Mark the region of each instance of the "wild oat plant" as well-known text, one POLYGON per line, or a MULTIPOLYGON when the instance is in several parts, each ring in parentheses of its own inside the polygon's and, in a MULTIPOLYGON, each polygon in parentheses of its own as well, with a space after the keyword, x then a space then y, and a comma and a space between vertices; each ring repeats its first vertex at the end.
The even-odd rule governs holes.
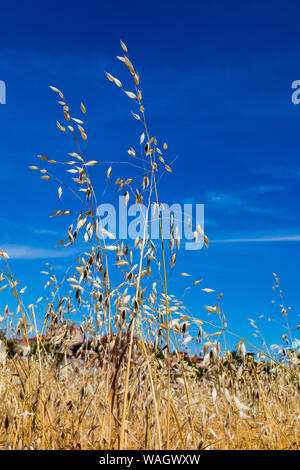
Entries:
MULTIPOLYGON (((264 340, 261 351, 229 329, 221 304, 222 294, 217 295, 215 305, 205 307, 216 318, 210 322, 195 317, 168 287, 169 272, 174 270, 180 247, 180 238, 172 217, 169 243, 164 242, 162 230, 163 207, 158 195, 158 182, 172 172, 166 143, 159 143, 148 128, 139 75, 130 59, 125 45, 121 40, 122 56, 116 57, 128 69, 133 91, 126 91, 120 80, 108 73, 107 77, 136 107, 133 117, 142 130, 138 131, 138 145, 129 149, 126 163, 133 174, 125 179, 121 174, 121 164, 96 161, 88 158, 87 110, 81 102, 81 118, 73 117, 63 92, 51 86, 63 113, 57 128, 72 140, 73 146, 67 160, 57 161, 42 155, 37 156, 45 167, 29 166, 44 180, 55 183, 60 206, 51 217, 66 217, 69 221, 65 236, 57 245, 76 247, 78 253, 60 280, 47 262, 43 274, 47 279, 45 286, 46 296, 27 306, 22 302, 26 287, 21 288, 10 270, 8 255, 0 249, 0 291, 12 290, 13 298, 1 314, 0 371, 0 449, 9 449, 299 449, 299 359, 287 344, 293 341, 278 279, 274 273, 275 285, 288 333, 283 336, 283 343, 269 351, 264 340), (102 225, 97 210, 96 191, 91 176, 93 165, 104 165, 106 175, 103 188, 109 184, 124 196, 126 205, 131 200, 147 206, 143 235, 130 244, 119 240, 102 225), (152 240, 147 227, 153 217, 158 217, 160 242, 152 240), (75 211, 62 208, 66 191, 70 193, 78 204, 75 211), (226 337, 233 334, 239 342, 233 354, 226 348, 226 337), (181 350, 196 342, 202 356, 194 357, 181 350), (44 317, 42 328, 37 327, 37 314, 44 317), (152 202, 156 208, 155 215, 150 209, 152 202), (249 347, 255 351, 256 355, 247 353, 249 347), (59 168, 66 168, 61 178, 59 168)), ((190 222, 196 240, 203 235, 202 228, 190 222)), ((256 337, 261 335, 254 319, 250 319, 256 337)), ((189 287, 199 289, 201 280, 194 280, 189 287)), ((204 238, 207 249, 209 241, 205 234, 204 238)))

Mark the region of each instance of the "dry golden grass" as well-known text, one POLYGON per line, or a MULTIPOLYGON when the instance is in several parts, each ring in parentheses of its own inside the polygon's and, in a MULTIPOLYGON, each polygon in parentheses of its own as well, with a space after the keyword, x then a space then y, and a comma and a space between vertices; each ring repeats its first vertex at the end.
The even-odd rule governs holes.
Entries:
MULTIPOLYGON (((108 362, 103 364, 103 368, 91 366, 88 361, 85 365, 79 365, 75 359, 70 365, 55 366, 45 357, 42 367, 24 361, 1 368, 0 409, 1 420, 0 449, 119 449, 125 370, 121 371, 117 379, 113 408, 111 408, 111 390, 109 386, 114 370, 108 362)), ((267 373, 265 366, 250 359, 244 363, 214 366, 200 379, 190 378, 194 371, 185 366, 191 403, 194 437, 192 431, 185 391, 180 377, 171 381, 171 409, 169 448, 177 449, 299 449, 299 390, 292 376, 277 367, 267 373)), ((128 449, 166 449, 167 398, 166 394, 167 370, 163 360, 153 360, 151 366, 158 405, 161 446, 159 444, 158 423, 155 418, 155 407, 144 357, 141 352, 132 360, 128 398, 125 439, 124 446, 128 449)))
MULTIPOLYGON (((12 305, 5 308, 0 345, 0 449, 299 449, 299 358, 287 348, 292 336, 286 308, 281 306, 289 334, 283 336, 284 345, 274 358, 268 351, 260 351, 260 361, 246 354, 246 346, 253 345, 230 330, 220 304, 222 295, 218 295, 214 305, 205 308, 217 318, 213 323, 197 318, 169 291, 167 277, 168 270, 174 270, 180 247, 180 239, 172 219, 168 251, 162 235, 162 211, 158 191, 158 182, 164 174, 172 172, 167 143, 159 143, 148 129, 139 76, 129 58, 126 46, 121 42, 123 56, 118 58, 128 69, 134 84, 134 91, 126 91, 119 80, 107 72, 107 77, 138 107, 133 116, 142 127, 139 137, 139 152, 132 147, 128 151, 128 167, 138 173, 122 176, 120 162, 99 162, 88 158, 88 135, 85 106, 81 102, 82 119, 74 118, 62 92, 54 87, 50 87, 58 95, 64 121, 57 123, 59 130, 71 137, 75 146, 66 159, 58 161, 39 155, 44 167, 30 165, 47 183, 56 182, 59 207, 51 217, 71 216, 66 233, 57 246, 78 246, 83 249, 60 281, 48 264, 43 273, 46 277, 46 297, 26 307, 23 301, 24 290, 14 279, 6 254, 0 249, 0 290, 11 289, 14 297, 12 305), (127 204, 130 198, 148 207, 146 221, 151 221, 150 205, 153 200, 159 208, 160 242, 157 246, 145 231, 132 248, 102 229, 96 210, 97 206, 96 191, 89 174, 91 166, 105 164, 105 185, 110 184, 113 174, 117 172, 115 187, 124 194, 127 204), (208 368, 204 372, 181 355, 182 340, 202 343, 203 362, 208 368), (75 354, 71 354, 68 325, 76 316, 86 340, 75 354), (239 355, 235 360, 225 346, 227 335, 234 335, 238 340, 239 355), (71 193, 78 204, 75 210, 63 206, 65 192, 71 193), (37 330, 36 314, 41 315, 41 305, 45 313, 42 331, 37 330), (108 242, 99 236, 100 230, 108 235, 108 242), (29 340, 33 331, 37 338, 35 345, 29 340), (23 343, 17 347, 16 337, 22 338, 23 343), (67 169, 61 177, 59 168, 67 169)), ((194 240, 202 233, 202 227, 194 226, 194 240)), ((276 275, 274 289, 278 291, 279 281, 276 275)), ((190 287, 198 286, 200 280, 193 280, 190 287)), ((250 320, 258 336, 259 332, 254 321, 250 320)), ((205 234, 206 248, 210 244, 205 234)))

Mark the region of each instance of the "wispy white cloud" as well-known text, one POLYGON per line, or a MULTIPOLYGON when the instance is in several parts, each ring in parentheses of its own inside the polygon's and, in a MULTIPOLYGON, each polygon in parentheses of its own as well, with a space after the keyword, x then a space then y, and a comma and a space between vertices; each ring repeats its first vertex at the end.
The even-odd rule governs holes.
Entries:
POLYGON ((13 232, 15 231, 22 232, 20 231, 25 232, 30 234, 55 236, 59 235, 57 231, 45 228, 46 229, 40 228, 38 227, 28 223, 24 223, 17 220, 8 219, 3 217, 0 217, 0 228, 2 228, 6 230, 7 231, 9 230, 13 232))
POLYGON ((281 186, 273 185, 261 185, 252 187, 237 191, 231 194, 227 193, 212 191, 207 191, 205 200, 209 203, 227 210, 231 213, 234 213, 240 211, 257 214, 274 214, 284 216, 285 214, 285 209, 268 207, 263 207, 260 201, 260 207, 256 203, 252 201, 250 196, 262 195, 269 192, 279 191, 283 191, 285 188, 281 186))
POLYGON ((292 348, 300 351, 300 340, 296 338, 295 339, 292 344, 292 348))
POLYGON ((56 249, 48 249, 35 247, 27 245, 22 245, 6 244, 2 245, 0 244, 1 249, 8 254, 11 259, 26 259, 30 260, 37 259, 65 258, 75 255, 77 251, 73 249, 60 249, 59 247, 56 249))
POLYGON ((242 237, 228 238, 212 240, 213 243, 248 243, 271 242, 300 242, 300 234, 298 235, 281 235, 269 236, 247 237, 242 237))
POLYGON ((278 185, 257 185, 259 186, 252 187, 245 190, 243 191, 246 193, 264 193, 276 191, 284 191, 285 189, 285 187, 278 185))

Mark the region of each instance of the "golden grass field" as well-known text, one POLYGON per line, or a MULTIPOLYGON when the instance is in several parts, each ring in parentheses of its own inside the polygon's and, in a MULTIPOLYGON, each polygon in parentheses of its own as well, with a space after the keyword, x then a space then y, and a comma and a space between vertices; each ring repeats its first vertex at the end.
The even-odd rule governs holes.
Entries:
MULTIPOLYGON (((254 347, 249 341, 230 331, 221 304, 222 293, 207 310, 215 315, 212 323, 193 316, 168 288, 167 275, 168 269, 175 270, 180 248, 180 239, 173 222, 167 249, 162 237, 162 211, 158 210, 161 239, 158 247, 146 233, 131 246, 117 240, 108 232, 106 242, 99 235, 96 212, 97 205, 96 192, 90 174, 99 163, 88 156, 87 110, 81 102, 81 119, 73 118, 63 92, 51 86, 63 113, 56 125, 63 134, 68 134, 76 148, 61 163, 39 154, 39 163, 29 166, 47 184, 56 184, 59 205, 67 191, 74 196, 78 214, 62 205, 51 217, 66 217, 67 230, 58 245, 63 247, 77 245, 83 248, 61 280, 48 264, 44 271, 46 295, 28 306, 23 302, 24 286, 14 279, 8 255, 0 250, 0 295, 10 289, 13 295, 11 305, 7 305, 1 318, 0 369, 0 449, 40 449, 44 450, 71 449, 211 449, 300 449, 299 402, 300 379, 299 355, 288 348, 293 334, 289 328, 288 313, 281 301, 278 276, 274 275, 274 290, 279 292, 280 309, 290 334, 284 336, 273 357, 267 351, 254 349, 258 356, 246 353, 254 347), (199 362, 182 354, 182 341, 191 344, 200 343, 202 354, 199 362), (84 339, 76 343, 69 334, 75 314, 79 326, 74 328, 84 339), (225 346, 229 334, 237 339, 237 353, 233 355, 225 346), (44 315, 43 328, 37 329, 37 314, 44 315), (64 171, 64 180, 54 172, 58 167, 64 171)), ((138 137, 142 152, 141 156, 131 147, 127 154, 133 177, 123 176, 117 164, 106 165, 104 185, 110 184, 127 199, 150 206, 151 200, 160 208, 158 179, 163 172, 172 173, 167 143, 157 141, 148 128, 139 75, 130 59, 125 44, 121 42, 122 54, 119 58, 134 84, 127 92, 119 79, 107 73, 108 80, 137 106, 133 117, 143 125, 143 131, 138 137)), ((194 241, 203 234, 200 226, 194 228, 194 241)), ((191 287, 196 286, 201 280, 193 280, 191 287)), ((205 246, 209 249, 209 241, 205 234, 205 246)), ((257 326, 251 321, 257 333, 257 326)))
MULTIPOLYGON (((132 359, 127 396, 125 430, 123 447, 127 449, 166 449, 168 444, 169 449, 299 449, 299 388, 292 376, 279 368, 266 372, 261 364, 248 363, 237 367, 233 362, 226 366, 215 366, 200 380, 191 379, 188 366, 186 371, 189 402, 182 380, 172 380, 170 395, 170 418, 167 412, 167 400, 168 370, 150 357, 155 400, 146 362, 142 354, 132 359), (167 422, 169 418, 169 436, 167 444, 167 422)), ((21 362, 1 368, 1 424, 0 449, 119 449, 124 399, 124 384, 126 380, 126 364, 119 373, 114 392, 115 396, 112 404, 111 382, 115 370, 108 364, 104 364, 104 368, 92 367, 89 363, 79 367, 74 363, 66 366, 54 367, 44 359, 41 364, 21 362)))

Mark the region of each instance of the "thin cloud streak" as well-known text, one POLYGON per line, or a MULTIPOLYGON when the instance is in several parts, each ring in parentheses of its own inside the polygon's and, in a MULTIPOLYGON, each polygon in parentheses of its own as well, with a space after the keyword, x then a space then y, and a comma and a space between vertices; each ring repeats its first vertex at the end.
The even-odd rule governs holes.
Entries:
POLYGON ((249 195, 263 195, 269 192, 283 191, 285 189, 281 186, 261 185, 258 186, 239 191, 232 194, 212 191, 208 191, 206 194, 206 201, 211 205, 218 207, 225 208, 231 212, 247 212, 255 214, 263 214, 270 215, 285 216, 286 208, 270 207, 264 207, 253 205, 253 201, 249 200, 249 195))
POLYGON ((212 240, 213 243, 250 243, 271 242, 300 242, 300 235, 287 236, 283 235, 282 235, 277 236, 256 237, 250 238, 252 237, 244 238, 234 238, 222 239, 212 240))
POLYGON ((68 250, 58 249, 60 248, 54 249, 47 249, 24 245, 15 245, 3 244, 5 245, 0 245, 1 249, 12 259, 20 259, 25 260, 40 259, 61 258, 65 258, 70 257, 76 254, 76 250, 72 249, 68 250))

